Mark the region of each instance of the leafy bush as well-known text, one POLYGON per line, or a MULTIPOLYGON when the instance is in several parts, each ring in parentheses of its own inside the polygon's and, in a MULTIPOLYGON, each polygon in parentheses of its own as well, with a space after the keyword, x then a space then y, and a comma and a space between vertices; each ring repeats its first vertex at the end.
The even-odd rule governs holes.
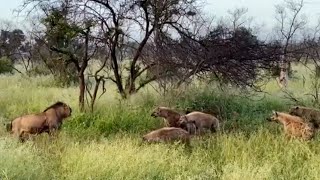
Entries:
POLYGON ((46 66, 39 64, 32 69, 28 71, 28 75, 32 77, 39 76, 45 76, 52 75, 53 77, 53 81, 50 86, 53 87, 66 87, 74 85, 76 85, 78 81, 78 77, 76 72, 71 72, 70 70, 62 68, 62 67, 55 69, 51 72, 49 68, 46 66))
MULTIPOLYGON (((274 66, 273 66, 269 69, 269 73, 271 77, 279 77, 281 70, 280 66, 278 65, 274 66)), ((294 77, 295 73, 298 73, 292 69, 291 66, 291 64, 288 69, 288 75, 290 78, 294 77)))
POLYGON ((61 87, 64 87, 73 85, 78 83, 78 74, 75 66, 71 64, 67 65, 66 64, 65 62, 60 59, 51 59, 51 61, 49 61, 47 65, 53 72, 56 84, 57 85, 61 87))
POLYGON ((28 75, 32 76, 36 76, 49 75, 51 74, 50 70, 46 67, 42 65, 39 65, 35 66, 32 70, 31 68, 28 72, 28 75))
POLYGON ((0 60, 0 74, 9 73, 13 73, 13 64, 11 60, 6 57, 1 57, 0 60))
POLYGON ((29 113, 40 112, 51 103, 61 99, 74 108, 72 116, 65 121, 57 137, 49 138, 47 134, 43 134, 25 143, 18 143, 17 139, 11 138, 9 133, 5 131, 5 127, 0 125, 0 179, 107 179, 160 179, 266 179, 319 179, 320 173, 319 134, 314 141, 306 142, 295 140, 288 141, 283 135, 283 127, 276 123, 270 123, 263 120, 273 110, 286 110, 289 106, 288 102, 278 98, 278 93, 258 101, 252 100, 235 93, 222 92, 213 87, 206 88, 199 86, 179 95, 174 94, 166 97, 159 97, 149 94, 137 94, 125 101, 116 99, 112 91, 97 102, 96 110, 93 114, 79 112, 77 108, 77 87, 59 88, 48 86, 38 86, 52 79, 47 77, 32 77, 32 80, 18 76, 3 76, 0 80, 1 97, 0 102, 0 123, 6 122, 17 116, 29 113), (165 105, 182 111, 186 109, 195 110, 213 111, 217 109, 224 118, 222 132, 200 137, 193 137, 191 141, 192 149, 188 151, 178 144, 149 144, 141 142, 141 135, 147 132, 160 127, 162 122, 161 118, 151 118, 150 113, 154 106, 165 105), (238 116, 234 116, 233 112, 237 112, 238 116))

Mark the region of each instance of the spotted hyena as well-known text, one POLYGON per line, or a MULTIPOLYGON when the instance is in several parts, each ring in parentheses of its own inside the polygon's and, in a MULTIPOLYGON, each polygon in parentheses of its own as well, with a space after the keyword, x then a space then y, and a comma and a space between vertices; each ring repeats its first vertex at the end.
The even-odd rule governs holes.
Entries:
POLYGON ((272 116, 266 119, 269 121, 273 121, 281 123, 284 127, 284 129, 286 137, 291 138, 296 137, 301 138, 305 140, 309 140, 313 138, 315 133, 313 125, 309 123, 304 122, 304 120, 300 117, 291 115, 286 113, 273 111, 272 116))
POLYGON ((177 123, 179 121, 181 114, 167 107, 156 107, 152 112, 151 116, 156 117, 160 117, 164 118, 164 119, 166 126, 171 127, 179 127, 177 123))

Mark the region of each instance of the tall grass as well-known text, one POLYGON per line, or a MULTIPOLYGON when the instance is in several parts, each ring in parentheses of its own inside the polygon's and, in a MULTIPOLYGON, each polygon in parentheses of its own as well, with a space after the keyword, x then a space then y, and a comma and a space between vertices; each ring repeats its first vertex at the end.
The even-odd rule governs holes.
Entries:
MULTIPOLYGON (((286 111, 292 103, 280 98, 280 90, 273 87, 270 95, 262 99, 252 98, 256 100, 240 96, 237 92, 229 91, 222 92, 212 86, 199 85, 178 94, 174 93, 166 97, 162 97, 149 90, 133 96, 128 100, 118 99, 114 91, 110 91, 97 102, 94 113, 79 113, 77 106, 77 99, 78 91, 76 87, 63 88, 53 87, 51 77, 41 77, 27 78, 16 76, 0 76, 0 123, 5 123, 22 114, 38 112, 56 101, 61 100, 71 105, 74 111, 73 115, 63 125, 62 130, 56 138, 50 138, 44 134, 27 143, 21 144, 7 133, 4 126, 0 126, 0 179, 166 179, 278 179, 320 179, 320 148, 319 137, 310 142, 304 142, 297 140, 288 141, 283 137, 280 125, 266 122, 265 119, 273 109, 286 111), (159 105, 170 106, 182 112, 188 109, 205 111, 217 114, 222 121, 222 131, 216 134, 192 138, 192 149, 186 149, 179 144, 143 144, 140 136, 163 125, 161 119, 155 119, 150 116, 152 109, 159 105)), ((270 83, 267 88, 274 86, 270 83)))

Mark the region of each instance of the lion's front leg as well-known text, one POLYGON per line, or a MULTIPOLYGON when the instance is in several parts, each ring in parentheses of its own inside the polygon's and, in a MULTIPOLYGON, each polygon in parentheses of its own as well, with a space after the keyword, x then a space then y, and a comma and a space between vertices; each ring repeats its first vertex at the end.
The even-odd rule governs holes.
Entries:
POLYGON ((49 126, 49 128, 47 132, 50 138, 51 139, 52 139, 58 136, 58 128, 60 127, 56 126, 49 126))

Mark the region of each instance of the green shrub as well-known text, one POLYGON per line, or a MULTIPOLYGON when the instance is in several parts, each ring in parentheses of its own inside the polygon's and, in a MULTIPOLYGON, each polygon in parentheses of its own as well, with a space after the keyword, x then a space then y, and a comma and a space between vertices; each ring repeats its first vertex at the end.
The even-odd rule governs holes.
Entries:
POLYGON ((29 70, 28 73, 29 76, 44 76, 49 75, 51 74, 50 70, 46 67, 42 65, 38 65, 36 66, 32 69, 29 70))
MULTIPOLYGON (((60 69, 58 70, 56 69, 51 72, 46 66, 39 64, 32 69, 27 72, 29 76, 33 77, 40 76, 46 76, 51 75, 53 78, 53 82, 50 83, 51 87, 67 87, 75 85, 77 85, 78 81, 78 77, 76 72, 71 72, 70 70, 66 69, 60 69)), ((64 67, 59 67, 62 68, 64 67)))
MULTIPOLYGON (((193 89, 186 89, 181 93, 173 93, 165 97, 159 97, 149 92, 142 91, 127 100, 118 100, 115 92, 109 89, 105 96, 98 100, 94 113, 79 113, 77 104, 78 92, 78 87, 60 88, 49 86, 43 86, 43 83, 52 82, 53 78, 48 76, 25 78, 14 76, 0 76, 0 123, 7 122, 20 115, 40 112, 51 103, 61 99, 69 104, 74 110, 71 117, 65 120, 57 137, 50 138, 45 133, 26 143, 20 143, 7 132, 4 126, 0 126, 0 179, 166 179, 220 179, 224 180, 235 179, 319 179, 320 171, 319 134, 310 142, 295 140, 287 140, 283 134, 283 127, 277 123, 271 123, 264 120, 272 110, 286 111, 291 104, 280 98, 281 94, 275 93, 263 99, 251 97, 258 100, 253 100, 238 93, 225 90, 223 92, 212 86, 198 86, 193 89), (179 144, 152 144, 142 143, 141 138, 143 134, 158 128, 162 127, 162 118, 151 118, 150 113, 153 108, 160 105, 168 106, 183 112, 185 109, 206 111, 216 113, 222 117, 222 132, 192 138, 191 143, 192 148, 187 150, 179 144)), ((301 86, 295 86, 295 92, 300 92, 301 86)))
MULTIPOLYGON (((277 66, 274 66, 269 69, 269 73, 271 77, 279 77, 281 70, 281 69, 279 65, 275 65, 277 66)), ((295 76, 296 73, 297 75, 297 71, 295 71, 290 67, 292 67, 291 64, 288 68, 288 75, 290 78, 294 78, 295 76)))
POLYGON ((13 73, 13 69, 14 70, 12 61, 6 57, 1 57, 0 60, 0 74, 11 73, 13 73))

